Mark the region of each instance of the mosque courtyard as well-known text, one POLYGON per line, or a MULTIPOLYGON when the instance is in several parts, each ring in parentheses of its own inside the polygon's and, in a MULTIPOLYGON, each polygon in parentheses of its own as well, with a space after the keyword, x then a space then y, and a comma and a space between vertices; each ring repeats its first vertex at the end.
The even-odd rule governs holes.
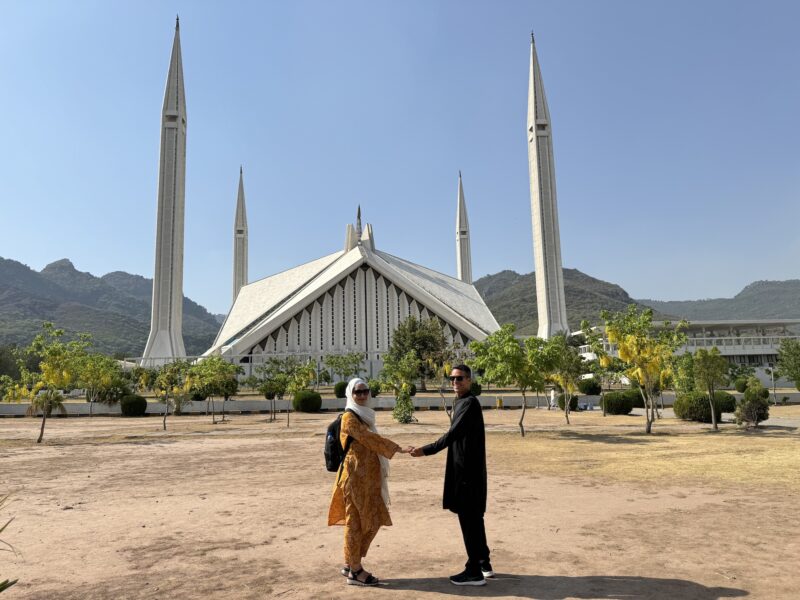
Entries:
MULTIPOLYGON (((420 459, 398 454, 392 462, 390 485, 394 526, 381 530, 364 564, 385 583, 372 591, 349 588, 339 574, 342 529, 325 527, 333 474, 325 472, 322 452, 324 431, 334 414, 292 415, 288 428, 284 414, 271 424, 264 415, 231 415, 228 423, 212 425, 210 416, 170 417, 163 433, 160 418, 127 419, 112 417, 48 419, 43 445, 34 444, 40 419, 0 419, 0 489, 11 491, 11 501, 0 514, 0 523, 16 518, 0 536, 17 551, 0 553, 0 579, 19 578, 19 583, 3 594, 10 599, 247 598, 445 598, 458 595, 497 598, 583 599, 606 598, 646 599, 796 598, 800 582, 800 525, 796 516, 800 488, 800 406, 772 408, 773 424, 747 433, 726 422, 719 433, 710 433, 708 426, 661 418, 651 436, 643 435, 643 417, 573 413, 568 427, 559 411, 528 410, 526 438, 518 436, 519 410, 485 410, 489 478, 488 537, 497 578, 482 588, 455 588, 446 577, 460 570, 465 557, 456 517, 440 507, 445 454, 420 459)), ((447 415, 438 411, 417 411, 418 423, 398 426, 387 410, 379 413, 381 432, 404 446, 429 443, 447 430, 447 415)))

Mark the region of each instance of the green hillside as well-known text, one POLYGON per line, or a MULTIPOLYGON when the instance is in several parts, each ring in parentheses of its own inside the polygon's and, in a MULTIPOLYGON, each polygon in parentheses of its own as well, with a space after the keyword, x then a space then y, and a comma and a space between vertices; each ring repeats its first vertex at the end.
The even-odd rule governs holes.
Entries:
MULTIPOLYGON (((150 325, 152 280, 122 272, 114 272, 101 277, 77 270, 69 260, 63 259, 50 264, 38 272, 16 261, 0 258, 0 346, 12 344, 23 345, 28 343, 39 330, 43 321, 51 321, 71 334, 86 332, 92 334, 95 348, 102 352, 123 354, 127 356, 140 356, 144 349, 150 325)), ((191 355, 200 354, 210 346, 219 328, 217 319, 196 303, 184 297, 183 335, 187 353, 191 355)))

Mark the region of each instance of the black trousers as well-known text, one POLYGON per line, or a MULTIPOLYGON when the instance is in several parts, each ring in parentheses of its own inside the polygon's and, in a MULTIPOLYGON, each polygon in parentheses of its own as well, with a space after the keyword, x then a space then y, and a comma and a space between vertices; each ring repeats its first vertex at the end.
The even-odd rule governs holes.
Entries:
POLYGON ((466 569, 468 573, 477 575, 481 573, 480 563, 484 561, 489 561, 489 550, 486 537, 483 513, 477 512, 458 512, 458 516, 464 542, 468 557, 466 565, 466 569))

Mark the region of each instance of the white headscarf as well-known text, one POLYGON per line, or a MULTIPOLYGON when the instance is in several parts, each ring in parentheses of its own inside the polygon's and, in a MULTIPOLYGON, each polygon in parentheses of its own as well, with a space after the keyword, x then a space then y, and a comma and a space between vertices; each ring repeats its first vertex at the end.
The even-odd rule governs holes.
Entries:
MULTIPOLYGON (((354 378, 349 381, 346 390, 346 409, 354 412, 371 431, 377 434, 376 421, 376 415, 374 409, 366 405, 359 405, 355 400, 353 392, 358 385, 362 384, 367 385, 365 381, 359 378, 354 378)), ((381 469, 381 494, 386 506, 390 506, 390 500, 387 481, 389 474, 389 460, 382 455, 378 455, 381 469)))

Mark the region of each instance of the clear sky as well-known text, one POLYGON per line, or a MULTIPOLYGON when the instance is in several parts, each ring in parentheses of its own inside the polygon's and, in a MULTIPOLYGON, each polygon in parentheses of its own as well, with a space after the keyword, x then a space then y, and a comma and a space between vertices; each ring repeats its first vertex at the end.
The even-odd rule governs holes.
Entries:
POLYGON ((507 269, 530 273, 533 266, 525 126, 530 32, 534 30, 552 119, 564 265, 621 285, 636 298, 676 299, 731 296, 752 280, 800 278, 800 3, 793 1, 436 1, 139 2, 0 0, 0 254, 38 269, 64 256, 95 276, 119 269, 152 277, 161 107, 176 14, 180 14, 188 119, 184 293, 214 312, 227 312, 231 301, 232 233, 239 165, 244 164, 252 281, 340 249, 358 204, 373 227, 378 248, 454 276, 457 172, 462 169, 470 223, 475 278, 507 269))

